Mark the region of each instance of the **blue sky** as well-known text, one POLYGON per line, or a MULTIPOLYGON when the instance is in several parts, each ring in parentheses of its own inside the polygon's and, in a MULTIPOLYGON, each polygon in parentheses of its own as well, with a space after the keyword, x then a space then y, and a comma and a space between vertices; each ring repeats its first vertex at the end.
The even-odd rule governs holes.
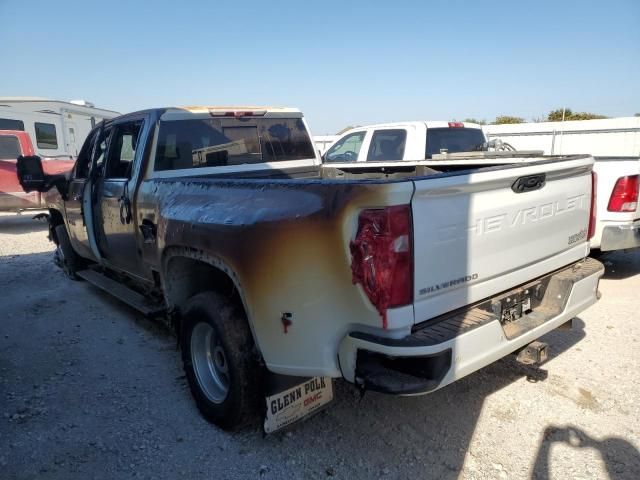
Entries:
POLYGON ((199 104, 266 104, 296 106, 304 111, 314 134, 332 133, 348 125, 400 120, 477 118, 491 120, 502 113, 533 119, 561 106, 613 116, 628 116, 640 111, 640 0, 580 1, 350 1, 161 1, 147 2, 111 0, 107 2, 0 0, 0 36, 1 54, 0 96, 42 96, 65 100, 85 98, 98 106, 124 112, 157 106, 199 104))

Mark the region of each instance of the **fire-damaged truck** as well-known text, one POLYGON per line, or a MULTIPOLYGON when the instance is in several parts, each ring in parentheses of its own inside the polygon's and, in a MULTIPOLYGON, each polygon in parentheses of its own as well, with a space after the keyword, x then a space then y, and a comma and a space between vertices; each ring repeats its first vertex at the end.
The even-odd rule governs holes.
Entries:
POLYGON ((431 393, 509 354, 519 352, 534 361, 544 358, 544 348, 530 346, 542 335, 561 326, 597 301, 602 264, 587 257, 594 226, 593 157, 582 155, 533 158, 476 165, 444 160, 430 165, 399 163, 354 170, 321 164, 302 114, 296 109, 263 107, 188 107, 145 110, 103 122, 90 133, 69 175, 45 175, 38 156, 22 156, 17 167, 24 190, 47 191, 51 237, 57 246, 56 259, 70 278, 81 278, 113 294, 145 314, 169 319, 178 336, 187 380, 202 415, 222 428, 235 428, 265 413, 265 430, 275 430, 326 404, 332 397, 332 378, 343 378, 362 389, 405 395, 431 393))

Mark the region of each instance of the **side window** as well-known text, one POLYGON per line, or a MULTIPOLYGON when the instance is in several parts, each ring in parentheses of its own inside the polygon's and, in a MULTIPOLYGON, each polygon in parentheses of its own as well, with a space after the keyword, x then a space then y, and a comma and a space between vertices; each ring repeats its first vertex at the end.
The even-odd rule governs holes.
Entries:
POLYGON ((76 162, 74 178, 78 178, 80 179, 87 178, 89 170, 92 149, 98 131, 94 130, 88 136, 83 145, 79 154, 76 162))
POLYGON ((24 121, 19 120, 0 118, 0 130, 13 130, 24 131, 24 121))
MULTIPOLYGON (((92 158, 94 159, 95 167, 99 172, 103 170, 102 169, 104 164, 105 155, 107 147, 112 131, 110 127, 108 127, 102 133, 98 133, 98 137, 96 141, 95 147, 93 150, 92 158)), ((100 174, 101 176, 104 172, 100 174)))
POLYGON ((35 130, 37 147, 41 149, 57 149, 58 147, 55 124, 43 123, 36 122, 34 125, 35 126, 35 130))
POLYGON ((339 140, 329 149, 325 155, 325 161, 330 162, 352 161, 356 161, 365 136, 365 132, 357 132, 346 136, 339 140))
POLYGON ((406 130, 402 129, 394 130, 378 130, 374 132, 367 157, 367 161, 394 161, 403 159, 406 139, 406 130))
POLYGON ((116 126, 109 142, 108 159, 106 165, 105 178, 110 178, 129 179, 131 175, 134 158, 142 125, 142 121, 127 123, 116 126))

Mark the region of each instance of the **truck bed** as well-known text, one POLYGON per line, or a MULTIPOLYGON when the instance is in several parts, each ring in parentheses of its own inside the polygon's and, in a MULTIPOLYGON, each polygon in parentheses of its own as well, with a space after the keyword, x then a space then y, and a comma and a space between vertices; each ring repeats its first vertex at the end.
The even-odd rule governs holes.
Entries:
POLYGON ((185 248, 209 253, 234 275, 242 292, 268 368, 277 373, 338 375, 334 345, 352 328, 381 328, 381 315, 352 280, 350 244, 354 238, 359 215, 364 209, 381 208, 391 205, 411 205, 413 221, 414 285, 413 303, 388 310, 385 335, 401 337, 409 333, 414 324, 476 302, 584 258, 588 254, 587 229, 589 218, 592 158, 583 155, 455 170, 455 166, 441 164, 441 171, 426 165, 395 164, 379 168, 332 168, 271 171, 259 174, 176 177, 144 180, 140 186, 137 216, 157 224, 158 246, 145 244, 142 249, 149 276, 185 248), (517 194, 510 188, 518 178, 542 173, 548 176, 544 188, 517 194), (285 341, 281 341, 283 312, 295 312, 294 328, 289 329, 285 341), (343 315, 344 320, 328 330, 325 319, 343 315), (318 339, 312 346, 307 339, 318 339), (569 209, 564 216, 557 212, 569 209))

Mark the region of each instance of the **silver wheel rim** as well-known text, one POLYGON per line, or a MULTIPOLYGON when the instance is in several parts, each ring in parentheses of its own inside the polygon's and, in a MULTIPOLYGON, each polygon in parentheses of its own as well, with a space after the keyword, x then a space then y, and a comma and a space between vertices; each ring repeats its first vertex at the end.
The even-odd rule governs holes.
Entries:
POLYGON ((227 360, 224 351, 217 338, 213 327, 207 323, 203 322, 198 322, 192 331, 190 342, 192 364, 196 377, 201 389, 209 400, 214 403, 222 403, 227 396, 229 388, 229 373, 227 360))

